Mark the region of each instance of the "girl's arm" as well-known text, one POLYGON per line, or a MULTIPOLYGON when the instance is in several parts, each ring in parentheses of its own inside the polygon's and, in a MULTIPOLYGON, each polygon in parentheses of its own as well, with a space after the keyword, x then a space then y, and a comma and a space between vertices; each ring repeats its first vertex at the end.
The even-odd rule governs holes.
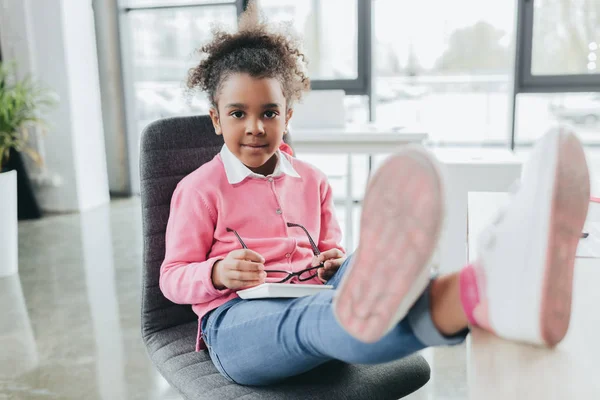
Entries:
POLYGON ((165 237, 166 245, 165 258, 161 267, 159 284, 162 292, 167 299, 178 304, 194 304, 205 303, 222 296, 231 293, 230 289, 219 290, 215 288, 211 278, 214 263, 223 257, 217 257, 207 258, 213 242, 216 220, 215 211, 211 210, 201 195, 194 188, 178 185, 172 197, 169 218, 165 237))
POLYGON ((325 177, 321 185, 321 226, 318 247, 322 252, 335 248, 340 249, 345 255, 345 249, 341 246, 342 232, 335 215, 335 210, 333 202, 333 195, 331 187, 325 177))

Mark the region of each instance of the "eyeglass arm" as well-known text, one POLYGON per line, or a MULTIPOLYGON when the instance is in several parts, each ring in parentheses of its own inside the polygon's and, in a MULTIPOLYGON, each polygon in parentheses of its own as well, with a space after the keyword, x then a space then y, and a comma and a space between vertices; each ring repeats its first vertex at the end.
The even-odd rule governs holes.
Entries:
POLYGON ((240 243, 244 249, 248 249, 248 248, 239 235, 236 231, 230 228, 226 228, 227 232, 231 232, 234 233, 240 243))
POLYGON ((289 227, 298 227, 302 229, 303 229, 307 236, 313 250, 314 255, 320 255, 321 253, 306 228, 301 225, 293 223, 288 222, 287 225, 289 227))

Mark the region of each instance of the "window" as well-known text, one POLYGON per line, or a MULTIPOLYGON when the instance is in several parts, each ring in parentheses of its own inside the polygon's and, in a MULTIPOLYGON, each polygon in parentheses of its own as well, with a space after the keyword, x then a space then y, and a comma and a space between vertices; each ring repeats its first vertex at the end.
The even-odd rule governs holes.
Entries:
POLYGON ((585 133, 588 126, 593 125, 593 115, 575 115, 589 107, 582 104, 587 103, 594 109, 595 96, 589 92, 600 92, 600 76, 598 67, 600 52, 600 0, 519 0, 519 24, 517 34, 517 57, 518 63, 515 68, 513 114, 513 134, 512 145, 528 143, 533 135, 539 136, 539 130, 523 129, 522 124, 530 123, 540 116, 528 111, 528 123, 519 114, 527 102, 546 104, 547 108, 552 106, 551 115, 545 121, 572 123, 577 132, 581 131, 587 144, 597 141, 585 133), (580 103, 576 107, 570 103, 580 103), (576 113, 567 117, 566 113, 576 113), (547 93, 556 93, 550 97, 547 93), (526 93, 538 95, 522 95, 526 93))
POLYGON ((546 133, 552 128, 560 124, 568 127, 578 134, 579 138, 587 145, 600 145, 600 93, 563 93, 541 94, 524 94, 517 95, 516 128, 516 142, 517 146, 533 144, 537 139, 546 133))
POLYGON ((516 97, 515 152, 524 158, 531 154, 532 146, 540 137, 559 124, 575 132, 585 146, 585 153, 589 171, 592 193, 600 193, 600 92, 587 92, 583 93, 521 93, 516 97))
MULTIPOLYGON (((191 7, 131 8, 125 15, 127 34, 129 41, 130 54, 126 54, 127 62, 131 67, 131 72, 135 110, 136 130, 139 134, 147 124, 157 119, 171 116, 208 113, 209 105, 208 99, 202 93, 188 99, 184 94, 185 81, 189 70, 199 62, 194 52, 211 38, 211 27, 216 23, 228 30, 235 30, 237 25, 237 8, 235 3, 230 2, 221 4, 207 4, 191 7)), ((147 1, 137 0, 136 4, 147 1)))
POLYGON ((343 89, 350 95, 363 95, 368 93, 370 82, 369 66, 370 48, 369 36, 370 26, 370 0, 258 0, 259 8, 271 23, 278 24, 282 27, 290 27, 301 36, 308 61, 309 74, 313 89, 343 89))
POLYGON ((596 74, 600 73, 600 0, 536 0, 534 5, 533 24, 532 65, 531 72, 535 75, 551 75, 596 74))
MULTIPOLYGON (((149 123, 157 119, 173 116, 208 113, 209 107, 208 99, 202 94, 195 94, 192 99, 185 96, 184 87, 188 70, 199 62, 194 52, 211 38, 211 26, 216 23, 229 30, 236 30, 237 18, 247 1, 238 0, 120 0, 121 38, 125 90, 128 109, 128 133, 134 136, 133 143, 138 142, 140 134, 149 123)), ((346 107, 353 112, 347 117, 350 122, 366 121, 369 115, 368 94, 370 82, 367 55, 370 51, 370 46, 367 42, 367 34, 370 23, 370 0, 258 0, 260 9, 270 22, 291 27, 304 38, 305 51, 310 61, 309 70, 313 89, 336 89, 346 91, 346 107)), ((133 145, 130 149, 131 165, 137 166, 137 148, 133 145)), ((138 184, 135 170, 131 176, 135 177, 132 186, 137 193, 138 184)))
MULTIPOLYGON (((243 1, 139 0, 122 0, 121 4, 124 23, 124 48, 128 49, 123 56, 129 68, 130 83, 135 111, 135 128, 138 133, 151 121, 170 116, 208 113, 209 104, 207 99, 202 93, 188 99, 183 95, 184 83, 189 69, 198 62, 194 52, 211 38, 211 27, 216 23, 229 30, 236 30, 237 18, 243 1)), ((303 37, 304 49, 309 60, 309 73, 315 89, 335 88, 345 90, 347 94, 367 94, 365 70, 359 60, 359 45, 364 29, 359 28, 359 9, 367 5, 366 0, 329 0, 325 2, 309 0, 259 0, 260 10, 271 23, 289 26, 303 37), (340 21, 336 25, 331 21, 340 21)), ((349 109, 356 110, 355 114, 349 115, 349 121, 365 121, 364 111, 369 109, 355 96, 347 100, 349 109)))
POLYGON ((330 0, 324 1, 302 0, 260 0, 258 4, 263 13, 267 16, 270 22, 281 25, 289 26, 303 38, 304 51, 309 62, 308 66, 311 79, 316 80, 358 79, 357 22, 357 0, 330 0))
POLYGON ((510 95, 513 69, 515 12, 514 2, 484 2, 477 0, 460 0, 449 2, 426 0, 418 2, 403 0, 374 0, 375 70, 374 94, 376 105, 376 121, 385 126, 422 126, 427 130, 433 143, 506 145, 509 140, 509 125, 510 95))

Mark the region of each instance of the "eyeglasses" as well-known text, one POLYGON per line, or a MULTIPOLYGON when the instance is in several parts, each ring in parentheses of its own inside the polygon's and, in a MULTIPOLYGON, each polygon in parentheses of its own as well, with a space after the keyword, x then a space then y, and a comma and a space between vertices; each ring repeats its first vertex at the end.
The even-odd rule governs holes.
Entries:
MULTIPOLYGON (((318 266, 310 267, 300 271, 295 272, 291 272, 283 270, 264 269, 265 273, 277 273, 286 274, 285 278, 273 283, 283 283, 297 276, 300 282, 308 281, 314 278, 318 275, 317 270, 324 267, 324 263, 320 263, 318 266)), ((291 223, 287 223, 287 227, 299 227, 305 232, 311 245, 314 256, 319 256, 321 253, 307 230, 302 225, 291 223)), ((248 250, 248 248, 236 231, 230 228, 226 228, 227 232, 233 232, 243 248, 248 250)))

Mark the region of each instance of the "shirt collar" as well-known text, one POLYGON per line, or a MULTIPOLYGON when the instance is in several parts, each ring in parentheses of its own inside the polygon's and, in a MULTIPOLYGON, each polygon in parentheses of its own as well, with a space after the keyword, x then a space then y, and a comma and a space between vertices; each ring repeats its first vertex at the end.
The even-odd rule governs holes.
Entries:
MULTIPOLYGON (((230 184, 236 184, 242 182, 246 177, 263 178, 267 178, 264 176, 253 172, 240 161, 224 144, 220 152, 221 158, 223 162, 227 178, 230 184)), ((268 176, 275 177, 284 174, 294 177, 300 178, 300 176, 285 155, 278 149, 276 153, 278 160, 274 172, 268 176)))

